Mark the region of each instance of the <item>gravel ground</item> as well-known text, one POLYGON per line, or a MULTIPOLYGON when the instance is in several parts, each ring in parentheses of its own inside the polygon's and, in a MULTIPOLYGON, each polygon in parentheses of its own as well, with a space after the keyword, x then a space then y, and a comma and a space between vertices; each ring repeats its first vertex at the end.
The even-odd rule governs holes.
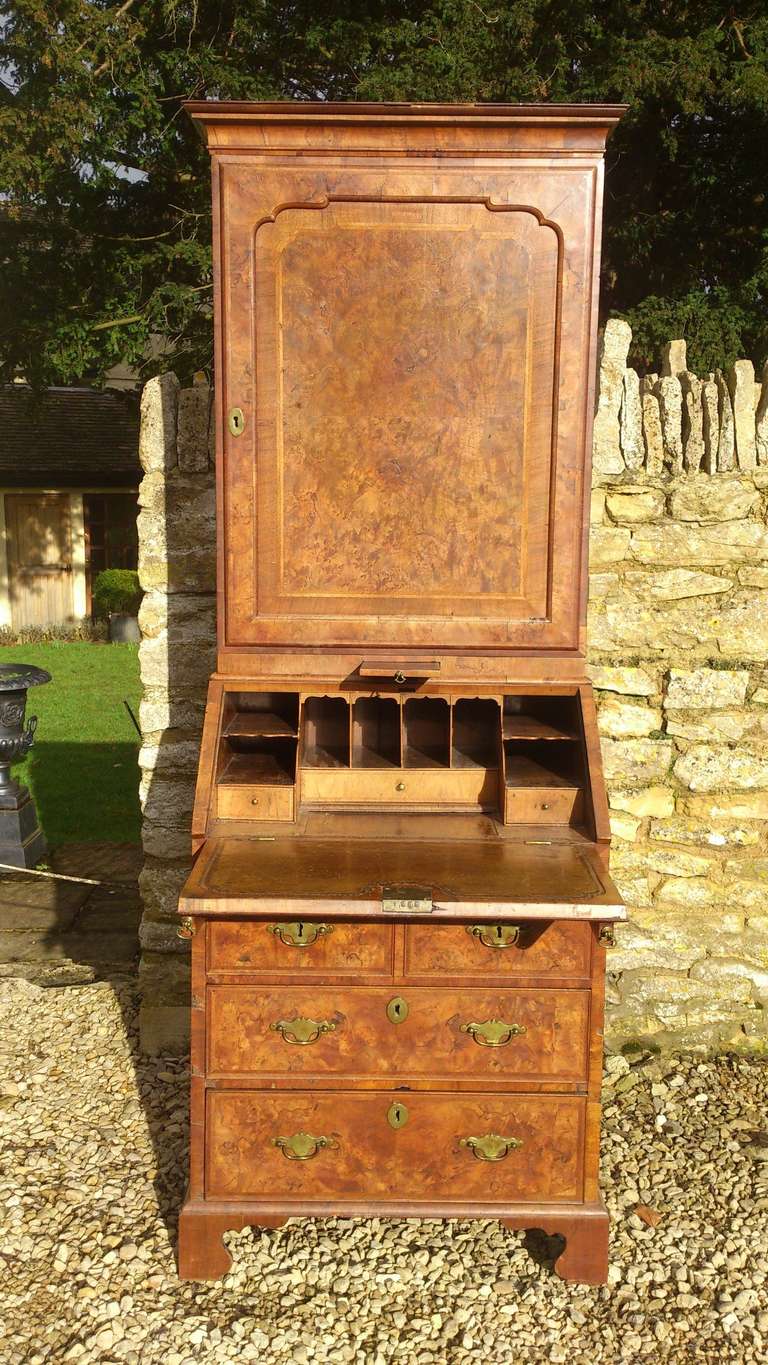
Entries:
POLYGON ((604 1183, 613 1220, 610 1284, 597 1289, 562 1284, 546 1262, 555 1245, 540 1234, 514 1234, 491 1222, 293 1221, 275 1232, 246 1231, 228 1238, 235 1259, 232 1272, 217 1285, 179 1284, 173 1268, 174 1215, 182 1196, 186 1133, 186 1071, 177 1061, 140 1059, 135 1053, 135 986, 128 980, 49 990, 19 979, 0 982, 0 1033, 6 1053, 0 1084, 3 1159, 0 1190, 5 1222, 0 1361, 13 1365, 76 1361, 84 1365, 224 1365, 322 1362, 514 1365, 525 1362, 703 1361, 765 1362, 768 1352, 768 1064, 740 1058, 610 1061, 606 1083, 604 1183))

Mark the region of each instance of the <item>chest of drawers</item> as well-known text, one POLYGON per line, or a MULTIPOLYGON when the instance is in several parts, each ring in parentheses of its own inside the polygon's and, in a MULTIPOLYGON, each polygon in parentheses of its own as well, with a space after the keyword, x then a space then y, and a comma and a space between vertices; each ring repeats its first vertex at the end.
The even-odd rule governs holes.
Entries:
POLYGON ((603 143, 621 110, 602 107, 190 104, 189 111, 205 130, 213 159, 219 583, 217 670, 210 682, 192 827, 194 865, 178 906, 192 947, 192 1107, 190 1185, 179 1223, 180 1275, 211 1279, 228 1267, 222 1232, 297 1216, 496 1217, 512 1228, 539 1227, 567 1238, 556 1268, 564 1277, 598 1283, 606 1277, 607 1221, 597 1183, 605 941, 623 907, 606 871, 609 833, 592 694, 584 666, 586 531, 603 143))

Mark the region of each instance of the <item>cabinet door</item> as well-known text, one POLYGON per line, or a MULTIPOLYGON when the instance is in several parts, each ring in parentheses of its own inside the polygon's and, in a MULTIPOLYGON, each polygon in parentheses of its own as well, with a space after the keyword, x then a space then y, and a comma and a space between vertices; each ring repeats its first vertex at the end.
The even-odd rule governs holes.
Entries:
POLYGON ((219 165, 224 473, 225 646, 426 647, 481 651, 578 645, 585 435, 590 384, 587 369, 592 298, 592 252, 599 171, 596 164, 564 161, 550 168, 519 162, 414 169, 403 163, 372 169, 317 162, 279 168, 252 158, 219 165), (243 413, 234 433, 226 423, 233 408, 243 413))

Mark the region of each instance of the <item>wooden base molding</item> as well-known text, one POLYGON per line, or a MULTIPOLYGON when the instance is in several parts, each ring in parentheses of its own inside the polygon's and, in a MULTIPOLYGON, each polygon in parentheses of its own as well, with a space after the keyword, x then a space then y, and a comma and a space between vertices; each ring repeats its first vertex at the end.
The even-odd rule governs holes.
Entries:
POLYGON ((603 1284, 607 1276, 609 1220, 603 1202, 555 1207, 533 1204, 512 1206, 501 1210, 496 1206, 450 1204, 424 1207, 416 1211, 410 1203, 356 1202, 342 1205, 320 1204, 308 1215, 306 1206, 279 1202, 230 1204, 208 1200, 198 1201, 188 1199, 181 1210, 178 1235, 178 1269, 181 1280, 218 1280, 232 1267, 232 1257, 222 1241, 225 1232, 240 1231, 246 1227, 279 1228, 291 1217, 389 1217, 395 1219, 461 1219, 498 1218, 504 1227, 514 1230, 540 1229, 548 1235, 559 1235, 565 1238, 565 1247, 555 1261, 555 1271, 563 1280, 586 1284, 603 1284))

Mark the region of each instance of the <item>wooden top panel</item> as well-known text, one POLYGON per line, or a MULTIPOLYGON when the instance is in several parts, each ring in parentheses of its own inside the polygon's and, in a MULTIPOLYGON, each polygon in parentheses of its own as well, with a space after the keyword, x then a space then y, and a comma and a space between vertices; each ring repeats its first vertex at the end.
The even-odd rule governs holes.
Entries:
POLYGON ((370 151, 398 148, 440 149, 469 155, 478 150, 508 150, 511 145, 537 147, 552 155, 570 155, 581 152, 599 153, 609 131, 622 116, 627 106, 607 105, 414 104, 303 102, 288 101, 267 103, 190 101, 183 106, 207 138, 212 151, 295 148, 310 145, 322 150, 353 147, 370 151))
POLYGON ((315 839, 236 840, 208 839, 181 893, 181 914, 265 914, 288 917, 316 914, 325 918, 355 917, 385 921, 459 919, 477 915, 506 918, 624 918, 625 912, 616 888, 588 851, 564 844, 540 845, 497 843, 360 840, 345 842, 315 839), (413 887, 432 894, 434 910, 420 914, 382 911, 382 888, 397 888, 405 897, 413 887))

